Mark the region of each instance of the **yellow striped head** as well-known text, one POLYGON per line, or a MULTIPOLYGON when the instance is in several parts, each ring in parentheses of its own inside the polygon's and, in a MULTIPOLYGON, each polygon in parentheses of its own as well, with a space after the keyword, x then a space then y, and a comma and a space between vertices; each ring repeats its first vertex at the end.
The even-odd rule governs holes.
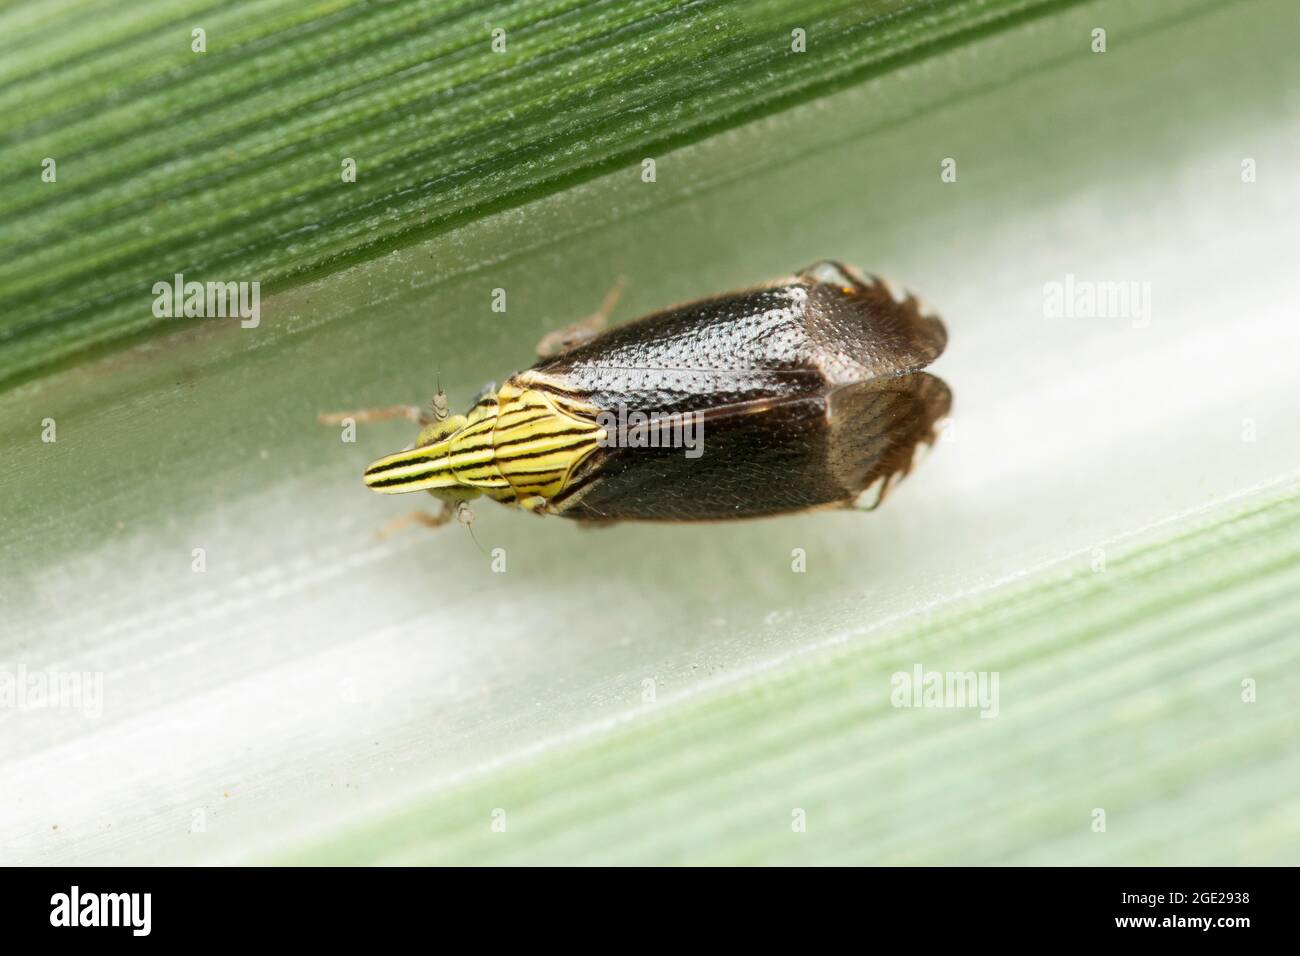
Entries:
POLYGON ((586 406, 510 381, 496 393, 482 396, 466 416, 457 416, 424 429, 414 448, 383 457, 370 465, 363 476, 367 487, 387 495, 425 490, 447 501, 464 501, 484 494, 504 503, 514 503, 534 510, 565 487, 575 467, 605 439, 605 430, 593 422, 586 406))
POLYGON ((448 464, 449 441, 443 441, 432 445, 420 446, 380 458, 367 468, 363 476, 366 486, 377 492, 385 494, 397 494, 418 491, 430 491, 435 493, 440 489, 453 488, 460 484, 448 464))

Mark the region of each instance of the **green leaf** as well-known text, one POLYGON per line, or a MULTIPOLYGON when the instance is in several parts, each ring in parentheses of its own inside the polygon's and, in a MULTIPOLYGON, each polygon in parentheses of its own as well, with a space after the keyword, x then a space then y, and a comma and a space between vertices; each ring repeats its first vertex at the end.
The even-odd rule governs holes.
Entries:
POLYGON ((429 236, 847 84, 968 37, 1065 4, 1058 0, 970 0, 944 4, 881 0, 813 0, 794 6, 780 0, 681 3, 676 0, 514 0, 489 4, 431 0, 373 3, 248 0, 215 7, 192 0, 87 11, 81 3, 19 5, 1 16, 0 109, 7 121, 0 147, 0 207, 5 211, 0 263, 0 386, 98 346, 166 327, 153 310, 153 286, 182 273, 189 281, 259 281, 269 292, 429 236), (805 29, 813 54, 791 52, 791 30, 805 29), (47 157, 57 162, 57 182, 42 182, 40 162, 47 157), (192 52, 191 31, 206 30, 206 52, 192 52), (356 160, 357 181, 344 184, 341 163, 356 160), (504 51, 492 51, 492 30, 505 30, 504 51))
POLYGON ((913 621, 865 630, 845 646, 798 655, 777 668, 727 675, 715 685, 669 696, 588 735, 591 739, 504 761, 470 782, 375 813, 365 824, 278 859, 295 864, 772 864, 1197 864, 1288 863, 1300 852, 1300 756, 1293 735, 1300 718, 1300 647, 1293 635, 1300 608, 1300 483, 1257 502, 1233 505, 1142 537, 1069 559, 1059 569, 944 606, 913 621), (917 667, 927 674, 962 674, 961 690, 922 708, 923 682, 911 679, 917 667))

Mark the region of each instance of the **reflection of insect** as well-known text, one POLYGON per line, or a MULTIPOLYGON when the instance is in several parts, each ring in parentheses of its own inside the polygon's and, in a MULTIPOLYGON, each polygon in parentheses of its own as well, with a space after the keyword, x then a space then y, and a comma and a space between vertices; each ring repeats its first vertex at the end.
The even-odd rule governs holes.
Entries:
POLYGON ((684 304, 607 331, 597 332, 611 301, 595 317, 543 342, 547 355, 533 367, 483 391, 466 415, 450 415, 440 389, 430 415, 406 406, 351 415, 362 421, 405 414, 425 425, 412 448, 377 460, 365 471, 364 483, 379 493, 429 492, 444 502, 443 514, 419 519, 439 525, 480 495, 531 511, 593 522, 628 520, 712 520, 780 514, 827 506, 852 506, 877 482, 874 506, 882 500, 892 480, 909 472, 917 445, 935 441, 935 423, 950 410, 950 391, 940 380, 922 371, 943 351, 947 333, 916 296, 826 260, 774 283, 684 304), (666 440, 636 443, 612 422, 640 421, 638 414, 654 421, 692 421, 704 442, 692 455, 666 440))

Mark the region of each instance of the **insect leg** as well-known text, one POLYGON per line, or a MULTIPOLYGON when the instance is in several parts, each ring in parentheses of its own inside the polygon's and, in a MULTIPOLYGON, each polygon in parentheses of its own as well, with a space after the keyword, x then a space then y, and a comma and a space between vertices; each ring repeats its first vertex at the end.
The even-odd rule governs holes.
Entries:
POLYGON ((438 528, 448 523, 457 516, 458 508, 447 502, 443 502, 440 509, 436 514, 423 510, 414 510, 391 521, 379 529, 377 536, 380 540, 384 540, 393 534, 415 525, 420 525, 432 529, 438 528))
POLYGON ((349 418, 357 422, 371 423, 399 418, 405 418, 426 428, 446 422, 449 417, 449 409, 446 395, 439 384, 438 390, 432 398, 428 406, 400 405, 336 413, 323 413, 317 416, 318 423, 325 425, 339 425, 349 418))
POLYGON ((433 422, 428 411, 417 406, 409 405, 397 405, 387 407, 366 409, 337 413, 323 413, 317 416, 317 423, 324 425, 338 425, 350 418, 357 422, 376 422, 399 418, 404 418, 423 425, 433 422))
POLYGON ((859 503, 869 495, 869 489, 861 495, 857 501, 851 501, 846 506, 853 510, 866 511, 875 511, 884 501, 897 473, 890 472, 881 479, 879 489, 874 502, 868 506, 859 503))
POLYGON ((603 299, 597 310, 583 319, 568 326, 547 334, 537 343, 536 352, 540 358, 552 358, 588 341, 600 334, 605 328, 609 317, 620 298, 625 284, 625 278, 620 276, 603 299))

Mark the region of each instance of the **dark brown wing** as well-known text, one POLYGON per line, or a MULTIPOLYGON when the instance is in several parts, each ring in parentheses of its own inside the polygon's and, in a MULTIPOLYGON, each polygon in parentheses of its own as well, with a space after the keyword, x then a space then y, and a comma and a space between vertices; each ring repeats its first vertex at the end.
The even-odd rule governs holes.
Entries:
POLYGON ((588 343, 541 362, 520 376, 584 397, 599 408, 663 412, 702 411, 767 399, 824 396, 835 387, 922 369, 942 353, 947 337, 940 320, 927 314, 919 300, 880 280, 869 280, 841 265, 827 260, 780 282, 682 305, 612 329, 588 343))
POLYGON ((850 504, 876 481, 908 472, 918 444, 934 440, 934 424, 950 410, 950 392, 940 380, 925 373, 908 373, 838 386, 823 394, 760 399, 703 413, 702 454, 690 459, 682 448, 603 448, 591 456, 552 504, 563 516, 590 521, 633 520, 712 520, 770 515, 835 504, 850 504))

